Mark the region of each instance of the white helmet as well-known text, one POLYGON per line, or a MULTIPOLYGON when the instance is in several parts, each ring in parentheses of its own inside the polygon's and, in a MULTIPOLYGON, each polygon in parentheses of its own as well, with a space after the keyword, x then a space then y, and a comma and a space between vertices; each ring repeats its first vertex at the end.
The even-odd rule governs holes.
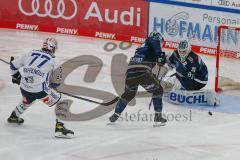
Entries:
POLYGON ((43 49, 44 49, 50 52, 51 55, 54 56, 54 54, 58 47, 58 43, 56 39, 54 38, 46 38, 43 43, 42 48, 43 49))
POLYGON ((191 46, 190 42, 186 40, 183 40, 179 42, 178 49, 177 49, 182 63, 183 62, 185 61, 187 56, 188 56, 191 51, 191 46))

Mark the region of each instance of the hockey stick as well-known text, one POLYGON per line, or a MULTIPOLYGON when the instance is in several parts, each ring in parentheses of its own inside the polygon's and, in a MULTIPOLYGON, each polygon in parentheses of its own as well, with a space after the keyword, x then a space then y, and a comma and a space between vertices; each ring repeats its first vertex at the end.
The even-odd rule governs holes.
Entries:
POLYGON ((174 73, 169 76, 169 77, 173 77, 177 75, 177 73, 174 73))
POLYGON ((116 97, 112 100, 108 102, 104 103, 99 102, 85 98, 78 96, 63 92, 58 92, 68 96, 79 99, 89 102, 102 105, 104 106, 108 106, 114 104, 117 100, 118 102, 119 97, 116 97))
POLYGON ((10 63, 9 62, 5 60, 0 58, 0 61, 4 62, 4 63, 9 65, 10 63))

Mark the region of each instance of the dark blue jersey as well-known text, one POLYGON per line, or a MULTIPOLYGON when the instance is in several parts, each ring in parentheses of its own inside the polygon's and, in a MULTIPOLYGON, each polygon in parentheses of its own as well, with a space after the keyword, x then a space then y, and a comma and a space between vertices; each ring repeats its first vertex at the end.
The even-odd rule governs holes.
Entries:
POLYGON ((150 37, 146 39, 145 43, 143 43, 140 47, 136 49, 135 54, 130 60, 129 66, 130 65, 139 65, 137 64, 146 65, 152 67, 156 64, 157 58, 161 56, 163 54, 162 49, 160 45, 160 40, 156 38, 152 37, 150 37))
POLYGON ((177 77, 183 87, 188 90, 189 89, 194 90, 194 87, 192 87, 192 84, 206 85, 208 80, 208 72, 207 67, 205 64, 198 55, 191 51, 187 57, 185 62, 181 62, 180 59, 180 57, 177 50, 172 53, 168 60, 168 64, 172 67, 177 69, 176 70, 177 77))

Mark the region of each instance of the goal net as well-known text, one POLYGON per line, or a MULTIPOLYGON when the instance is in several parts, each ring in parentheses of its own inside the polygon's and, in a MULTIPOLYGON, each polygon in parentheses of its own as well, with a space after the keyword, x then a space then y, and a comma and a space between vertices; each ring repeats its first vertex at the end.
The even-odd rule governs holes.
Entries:
POLYGON ((215 90, 216 92, 234 90, 240 90, 240 28, 233 27, 227 26, 220 26, 218 29, 218 43, 217 47, 216 64, 215 90))

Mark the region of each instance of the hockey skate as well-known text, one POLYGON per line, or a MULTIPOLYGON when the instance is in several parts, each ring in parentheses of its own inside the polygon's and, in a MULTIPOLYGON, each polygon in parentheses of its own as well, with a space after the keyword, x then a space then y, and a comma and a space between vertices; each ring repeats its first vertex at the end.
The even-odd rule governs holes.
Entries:
POLYGON ((162 113, 155 113, 154 121, 155 123, 153 126, 153 127, 164 126, 166 125, 167 119, 166 119, 162 117, 162 113))
POLYGON ((114 113, 110 118, 109 116, 109 121, 112 123, 116 122, 120 115, 116 113, 114 113))
POLYGON ((12 123, 19 124, 19 125, 23 123, 24 123, 24 119, 17 116, 16 115, 15 111, 14 110, 8 119, 7 118, 8 123, 12 123))
POLYGON ((70 138, 68 139, 73 138, 74 134, 74 132, 65 128, 63 123, 59 122, 56 120, 55 136, 57 138, 70 138))

